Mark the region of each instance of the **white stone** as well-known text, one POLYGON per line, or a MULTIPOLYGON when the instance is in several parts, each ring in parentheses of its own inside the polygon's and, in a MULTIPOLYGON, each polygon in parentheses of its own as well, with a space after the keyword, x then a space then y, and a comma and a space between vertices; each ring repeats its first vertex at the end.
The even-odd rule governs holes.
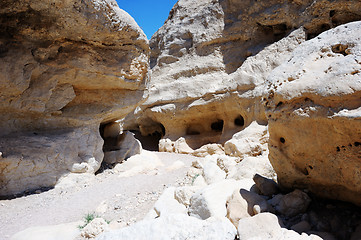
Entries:
POLYGON ((242 159, 248 156, 258 156, 267 150, 268 132, 267 126, 260 125, 254 120, 248 127, 241 131, 233 135, 232 139, 225 143, 225 152, 227 155, 239 157, 242 159))
POLYGON ((245 179, 238 181, 231 179, 223 180, 223 181, 212 184, 197 192, 193 195, 190 201, 190 206, 188 210, 189 215, 202 219, 206 219, 210 217, 225 217, 227 213, 226 204, 229 197, 231 197, 234 191, 242 188, 248 190, 254 185, 253 181, 250 179, 245 179))
POLYGON ((103 232, 106 231, 110 230, 108 223, 102 218, 95 218, 89 223, 85 226, 81 232, 81 236, 87 238, 94 238, 103 232))
POLYGON ((191 154, 194 156, 200 157, 204 157, 208 155, 212 155, 216 154, 220 155, 224 154, 224 149, 221 144, 207 144, 203 146, 202 147, 195 150, 191 154))
POLYGON ((189 154, 193 152, 194 150, 188 146, 187 142, 186 141, 183 137, 181 137, 175 141, 171 141, 170 139, 161 139, 159 143, 159 151, 164 152, 172 152, 184 154, 189 154))
POLYGON ((178 201, 175 198, 175 192, 176 188, 175 187, 171 187, 166 189, 165 189, 161 196, 160 197, 157 201, 154 206, 154 209, 158 216, 162 217, 174 214, 187 214, 186 207, 178 201))
POLYGON ((153 153, 149 151, 143 150, 142 153, 131 157, 121 164, 118 164, 114 167, 113 172, 118 173, 119 177, 128 177, 133 176, 139 174, 145 174, 150 172, 158 167, 163 165, 162 161, 153 153))
POLYGON ((235 227, 227 220, 222 220, 204 221, 196 218, 181 214, 182 215, 170 215, 150 220, 144 220, 127 227, 117 230, 108 232, 101 235, 96 240, 145 240, 143 239, 152 240, 170 240, 168 239, 177 240, 198 240, 202 239, 213 240, 234 240, 236 233, 235 227))
POLYGON ((217 164, 221 169, 227 173, 229 173, 237 164, 238 161, 239 163, 239 158, 227 156, 228 155, 219 155, 217 158, 217 164))
POLYGON ((182 205, 189 206, 190 204, 190 200, 192 196, 196 191, 200 190, 201 187, 195 186, 184 186, 182 187, 177 187, 175 190, 175 198, 178 202, 184 204, 182 205))
POLYGON ((232 196, 228 199, 227 204, 227 216, 234 225, 238 228, 238 221, 241 219, 252 216, 258 214, 262 212, 273 212, 272 206, 268 204, 267 201, 256 193, 242 189, 238 189, 234 191, 232 196))
POLYGON ((201 175, 196 176, 198 175, 196 175, 193 180, 192 185, 194 186, 203 187, 207 186, 207 184, 203 176, 201 175))
POLYGON ((245 178, 250 178, 251 180, 255 174, 259 174, 268 178, 274 179, 276 178, 276 174, 267 156, 263 155, 262 156, 256 157, 247 157, 245 158, 228 172, 227 177, 227 178, 231 179, 235 179, 237 180, 245 178))
POLYGON ((226 173, 219 168, 217 164, 212 162, 209 162, 205 164, 203 168, 203 176, 207 184, 210 184, 218 182, 224 180, 226 176, 226 173))

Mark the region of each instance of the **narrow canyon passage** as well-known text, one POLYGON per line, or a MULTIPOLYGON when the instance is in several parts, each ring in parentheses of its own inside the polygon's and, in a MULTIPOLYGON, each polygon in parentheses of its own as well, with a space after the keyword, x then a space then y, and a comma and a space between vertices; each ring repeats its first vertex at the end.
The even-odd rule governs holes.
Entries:
MULTIPOLYGON (((10 200, 0 200, 0 210, 1 214, 0 223, 0 239, 3 240, 9 239, 12 235, 27 228, 34 226, 54 225, 59 224, 80 221, 89 213, 95 212, 98 215, 109 221, 117 220, 121 224, 128 224, 143 219, 167 186, 180 186, 192 180, 186 178, 187 173, 192 161, 198 158, 191 156, 178 154, 151 152, 159 158, 160 162, 151 166, 136 174, 134 172, 123 177, 118 174, 107 171, 97 175, 87 176, 79 175, 75 185, 65 184, 68 186, 61 186, 49 191, 10 200), (96 211, 99 206, 100 212, 96 211)), ((147 159, 144 159, 146 165, 147 159)))

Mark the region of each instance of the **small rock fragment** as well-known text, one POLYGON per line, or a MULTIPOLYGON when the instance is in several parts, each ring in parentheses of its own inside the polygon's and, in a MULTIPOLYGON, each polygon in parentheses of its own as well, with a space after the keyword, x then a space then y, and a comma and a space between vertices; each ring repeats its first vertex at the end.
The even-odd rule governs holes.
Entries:
POLYGON ((258 188, 264 196, 272 196, 278 193, 280 191, 276 182, 270 179, 264 177, 258 174, 254 175, 253 179, 258 188))
POLYGON ((307 194, 300 190, 297 189, 292 192, 288 194, 283 196, 280 200, 279 204, 275 207, 278 212, 285 216, 290 217, 294 216, 298 214, 303 213, 307 210, 308 207, 311 202, 311 200, 307 194))
POLYGON ((108 231, 110 229, 107 222, 102 218, 94 218, 89 224, 85 226, 81 233, 81 236, 87 238, 94 238, 104 231, 108 231))

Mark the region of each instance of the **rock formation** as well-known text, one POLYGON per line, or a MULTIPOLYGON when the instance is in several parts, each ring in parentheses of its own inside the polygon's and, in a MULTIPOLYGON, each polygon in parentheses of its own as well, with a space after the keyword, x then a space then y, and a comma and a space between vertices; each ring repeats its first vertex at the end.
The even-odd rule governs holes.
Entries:
POLYGON ((278 0, 264 1, 224 0, 220 1, 208 0, 201 1, 181 0, 173 7, 166 22, 150 40, 152 77, 149 87, 149 98, 137 113, 139 129, 144 136, 156 132, 173 141, 183 136, 191 148, 195 149, 207 143, 223 143, 231 138, 233 134, 243 129, 255 120, 261 123, 267 123, 261 102, 263 83, 270 71, 288 59, 293 49, 307 38, 312 38, 321 32, 340 24, 360 19, 361 5, 358 1, 284 1, 278 0), (299 27, 303 27, 276 45, 265 47, 285 37, 299 27))
MULTIPOLYGON (((242 0, 179 0, 172 10, 166 23, 152 38, 149 46, 145 36, 131 17, 117 7, 114 0, 52 0, 48 3, 38 0, 15 2, 5 0, 0 3, 0 84, 3 89, 0 95, 1 122, 0 155, 0 195, 16 194, 22 191, 52 186, 66 173, 94 173, 103 161, 113 167, 105 172, 123 178, 145 173, 156 175, 162 162, 155 153, 145 151, 120 164, 126 158, 142 151, 141 145, 135 136, 143 135, 160 141, 158 150, 198 155, 181 186, 167 188, 143 221, 111 232, 105 220, 99 218, 84 229, 70 233, 98 239, 231 239, 321 239, 357 239, 361 231, 360 221, 361 211, 353 205, 318 200, 318 196, 348 201, 361 206, 361 22, 347 23, 361 18, 361 1, 329 0, 260 1, 242 0), (151 68, 152 80, 148 82, 148 64, 151 68), (139 130, 135 134, 124 130, 139 130)), ((167 172, 185 163, 175 162, 167 172)), ((59 231, 64 225, 51 229, 59 231)))
POLYGON ((1 134, 0 149, 2 155, 0 161, 0 195, 8 195, 31 189, 53 186, 61 175, 70 172, 95 172, 99 167, 103 157, 102 148, 103 142, 99 133, 99 125, 124 117, 142 101, 145 83, 148 77, 148 58, 149 50, 147 38, 132 18, 117 6, 115 0, 78 0, 64 1, 54 0, 48 1, 34 0, 18 1, 2 0, 0 4, 0 83, 1 134))
POLYGON ((273 71, 269 76, 270 86, 266 101, 270 135, 269 146, 271 162, 277 172, 279 182, 283 187, 292 188, 307 188, 313 192, 324 197, 349 201, 361 206, 361 52, 361 22, 354 22, 333 29, 323 33, 317 37, 300 45, 292 54, 292 58, 273 71))

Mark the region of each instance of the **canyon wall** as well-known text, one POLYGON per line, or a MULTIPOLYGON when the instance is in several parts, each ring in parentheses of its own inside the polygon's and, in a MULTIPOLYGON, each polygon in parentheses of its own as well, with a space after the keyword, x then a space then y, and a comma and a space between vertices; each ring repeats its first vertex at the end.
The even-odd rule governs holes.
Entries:
POLYGON ((88 172, 93 173, 98 169, 103 158, 103 141, 99 132, 100 124, 124 117, 131 112, 143 101, 145 85, 148 78, 149 46, 145 35, 132 18, 117 6, 116 0, 69 0, 65 1, 53 0, 49 1, 33 0, 15 1, 5 0, 0 2, 0 87, 0 108, 2 113, 0 119, 1 138, 0 145, 0 195, 14 194, 27 190, 54 186, 60 177, 69 172, 88 172))
POLYGON ((207 143, 222 143, 231 138, 233 134, 243 129, 255 120, 262 124, 267 123, 262 100, 265 87, 264 83, 266 78, 271 71, 289 58, 294 48, 307 39, 312 38, 324 31, 344 23, 360 19, 361 4, 357 1, 287 1, 273 0, 269 1, 213 0, 194 1, 180 0, 172 9, 166 22, 153 36, 150 41, 151 53, 150 63, 152 76, 149 86, 149 98, 136 113, 137 124, 125 125, 126 128, 139 128, 143 135, 158 134, 173 141, 183 136, 190 147, 197 148, 207 143), (276 46, 266 49, 266 47, 286 37, 296 30, 298 31, 276 46))
POLYGON ((265 101, 267 106, 267 114, 269 121, 269 139, 270 160, 277 173, 279 182, 285 188, 306 188, 320 196, 348 201, 361 205, 361 63, 361 22, 352 22, 338 27, 321 34, 315 38, 300 45, 292 54, 291 58, 273 71, 268 78, 270 85, 265 101))

